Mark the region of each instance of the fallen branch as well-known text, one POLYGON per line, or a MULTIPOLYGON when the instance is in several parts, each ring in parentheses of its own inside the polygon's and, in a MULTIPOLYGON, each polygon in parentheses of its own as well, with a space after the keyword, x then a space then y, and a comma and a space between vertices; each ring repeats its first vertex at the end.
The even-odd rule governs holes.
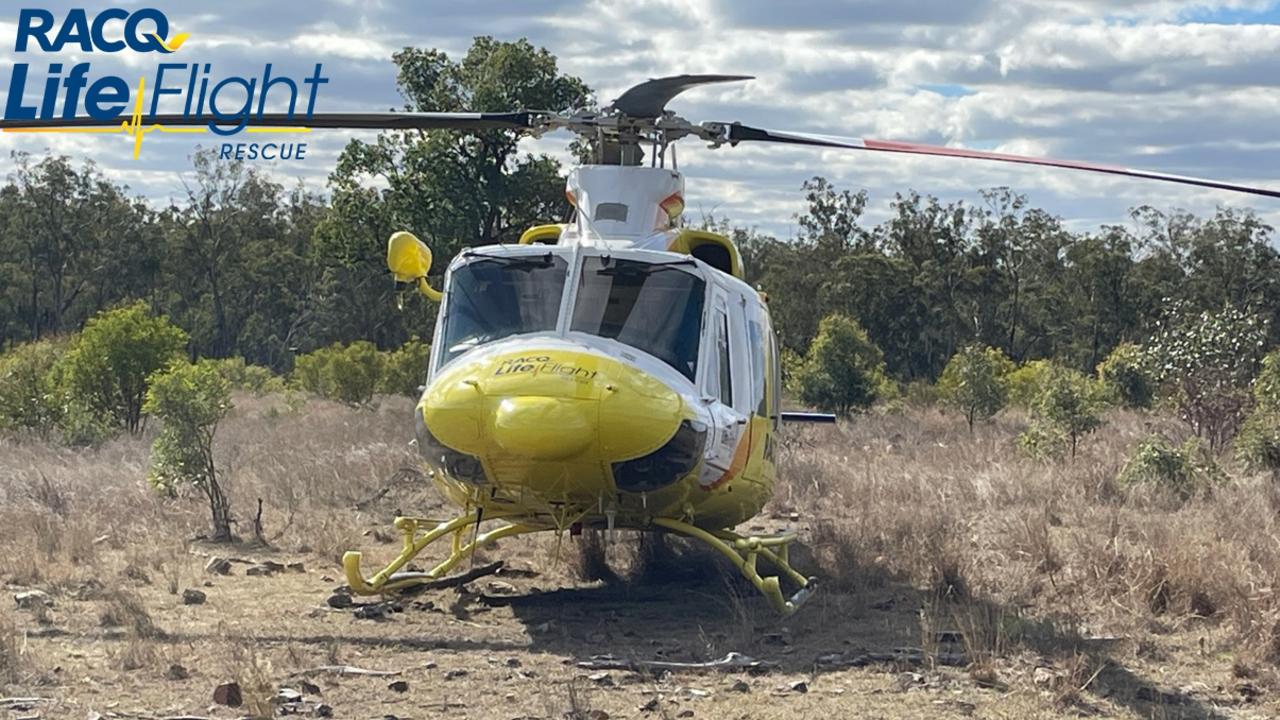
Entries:
POLYGON ((406 589, 410 592, 425 590, 436 590, 460 586, 482 577, 495 574, 504 567, 504 561, 496 561, 486 565, 474 568, 462 574, 438 579, 430 579, 426 573, 397 573, 388 578, 388 583, 408 579, 423 578, 423 583, 406 589))
POLYGON ((759 660, 734 652, 730 652, 720 659, 703 662, 639 661, 625 660, 612 655, 597 655, 587 660, 578 662, 577 666, 584 669, 601 670, 652 671, 667 670, 706 670, 730 672, 745 670, 767 670, 776 667, 777 663, 759 660))
POLYGON ((941 652, 934 655, 928 655, 918 648, 896 648, 889 652, 866 652, 854 654, 837 653, 820 656, 816 659, 816 664, 823 669, 840 669, 865 666, 875 664, 891 664, 926 665, 931 663, 946 666, 961 667, 970 664, 967 656, 961 652, 941 652))
POLYGON ((402 675, 401 671, 372 670, 344 665, 327 665, 293 673, 290 677, 302 676, 307 677, 320 674, 350 675, 359 676, 382 677, 390 677, 402 675))

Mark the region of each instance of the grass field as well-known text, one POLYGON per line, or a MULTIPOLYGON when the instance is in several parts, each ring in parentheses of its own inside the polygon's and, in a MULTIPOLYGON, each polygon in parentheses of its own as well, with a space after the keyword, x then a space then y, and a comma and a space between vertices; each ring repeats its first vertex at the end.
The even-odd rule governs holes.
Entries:
POLYGON ((1014 439, 1026 421, 1010 412, 970 435, 962 419, 930 409, 864 416, 849 424, 788 430, 781 453, 784 479, 769 510, 747 526, 757 532, 796 526, 807 542, 801 558, 822 589, 798 615, 782 620, 706 553, 677 543, 658 548, 621 535, 612 545, 547 537, 503 541, 476 561, 507 560, 505 571, 456 589, 423 592, 373 620, 325 602, 342 582, 337 560, 344 549, 362 548, 371 562, 395 553, 387 524, 397 510, 433 517, 447 510, 415 471, 409 400, 384 398, 377 410, 356 410, 314 399, 298 410, 277 397, 241 397, 217 438, 244 542, 230 546, 203 543, 207 512, 197 497, 160 497, 145 482, 151 432, 83 451, 21 438, 0 439, 0 539, 7 554, 0 572, 14 600, 0 605, 0 671, 8 717, 77 718, 241 717, 292 714, 346 718, 1016 718, 1045 717, 1262 718, 1280 716, 1280 603, 1274 593, 1280 570, 1279 494, 1270 477, 1245 475, 1228 463, 1226 480, 1188 499, 1156 486, 1123 487, 1115 479, 1138 440, 1156 429, 1180 438, 1181 427, 1159 417, 1118 412, 1069 459, 1044 464, 1022 456, 1014 439), (740 652, 766 664, 754 672, 593 670, 577 664, 605 653, 626 661, 706 661, 740 652), (236 681, 244 699, 235 709, 214 703, 216 686, 236 681), (622 579, 594 582, 602 552, 622 579), (237 560, 227 576, 205 571, 211 556, 237 560), (337 664, 395 675, 341 675, 320 668, 337 664), (264 561, 301 565, 264 575, 246 572, 264 561), (185 590, 204 593, 204 604, 183 604, 185 590), (264 545, 253 538, 259 498, 264 545))

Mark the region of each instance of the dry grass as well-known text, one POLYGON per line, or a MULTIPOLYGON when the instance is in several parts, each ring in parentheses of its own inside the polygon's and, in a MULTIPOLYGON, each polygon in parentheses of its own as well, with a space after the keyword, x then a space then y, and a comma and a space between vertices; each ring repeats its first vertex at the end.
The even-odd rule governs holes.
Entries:
MULTIPOLYGON (((1274 482, 1227 466, 1229 481, 1188 500, 1154 487, 1122 488, 1114 480, 1134 446, 1153 429, 1177 434, 1176 423, 1142 415, 1116 412, 1102 431, 1085 439, 1075 460, 1043 463, 1022 456, 1014 440, 1026 421, 1010 413, 970 435, 962 419, 929 409, 863 417, 845 425, 789 430, 780 448, 782 479, 767 513, 747 525, 783 526, 797 512, 806 546, 793 554, 802 571, 820 576, 823 588, 802 614, 780 621, 714 557, 692 545, 622 532, 609 544, 596 534, 565 542, 564 563, 550 570, 553 538, 507 541, 487 554, 540 568, 541 576, 517 582, 523 592, 568 586, 580 594, 498 616, 473 600, 483 585, 433 598, 435 607, 378 624, 325 610, 323 601, 338 579, 341 552, 359 547, 380 558, 396 550, 367 533, 402 511, 431 516, 442 513, 439 498, 414 473, 410 402, 390 399, 372 412, 314 400, 297 413, 284 399, 241 397, 217 440, 240 536, 250 539, 259 498, 267 546, 211 546, 194 539, 207 530, 207 511, 194 494, 165 499, 145 485, 149 434, 79 451, 31 440, 0 438, 0 540, 8 550, 0 574, 11 587, 45 589, 56 601, 54 609, 0 613, 0 686, 30 690, 40 677, 24 644, 67 673, 57 682, 72 688, 81 678, 157 694, 153 706, 205 710, 215 683, 239 680, 250 714, 270 713, 270 697, 292 671, 336 662, 411 668, 410 687, 462 691, 477 717, 607 713, 629 717, 657 693, 665 698, 647 717, 675 716, 688 705, 701 717, 841 716, 848 707, 895 718, 945 716, 957 682, 980 694, 965 701, 1016 703, 1006 716, 1052 717, 1098 711, 1151 717, 1197 717, 1135 698, 1164 696, 1146 687, 1135 667, 1172 685, 1196 682, 1275 688, 1280 654, 1280 531, 1274 482), (770 680, 746 694, 728 690, 732 677, 705 700, 692 700, 681 684, 712 686, 720 680, 689 678, 602 689, 562 661, 620 647, 634 653, 701 660, 734 651, 781 659, 790 677, 828 690, 798 695, 770 680), (925 672, 937 691, 893 690, 896 676, 875 670, 838 673, 840 692, 813 669, 814 655, 857 648, 879 650, 917 644, 932 661, 963 652, 970 665, 958 671, 936 664, 890 668, 925 672), (271 553, 305 561, 309 572, 296 578, 213 577, 201 571, 208 554, 249 558, 271 553), (22 639, 42 623, 70 631, 68 641, 22 639), (179 597, 185 587, 208 591, 208 605, 185 608, 179 597), (191 681, 166 681, 163 670, 176 661, 191 667, 191 681), (471 679, 445 680, 445 669, 467 669, 471 679)), ((386 695, 386 683, 342 681, 324 699, 386 695)))
POLYGON ((960 419, 927 409, 904 415, 867 416, 835 429, 807 429, 795 434, 783 445, 784 484, 775 497, 774 510, 814 517, 813 550, 836 585, 863 591, 896 577, 926 590, 942 604, 967 608, 947 621, 979 640, 978 657, 1007 652, 1011 639, 983 628, 1010 622, 997 616, 1052 618, 1088 635, 1141 636, 1153 629, 1200 628, 1212 645, 1205 650, 1273 665, 1280 660, 1280 598, 1275 593, 1280 576, 1280 537, 1271 478, 1245 474, 1227 463, 1228 482, 1186 502, 1159 487, 1118 488, 1113 480, 1135 444, 1154 427, 1170 433, 1182 432, 1176 425, 1145 415, 1117 412, 1103 429, 1084 441, 1077 459, 1045 463, 1022 456, 1013 442, 1023 419, 1005 415, 970 438, 960 419), (1005 610, 974 613, 974 601, 1005 610))

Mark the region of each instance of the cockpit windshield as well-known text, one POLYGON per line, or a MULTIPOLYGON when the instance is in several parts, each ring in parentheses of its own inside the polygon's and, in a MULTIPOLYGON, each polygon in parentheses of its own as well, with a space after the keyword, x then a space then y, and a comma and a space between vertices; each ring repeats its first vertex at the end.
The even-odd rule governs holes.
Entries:
POLYGON ((616 340, 646 352, 664 361, 692 380, 696 369, 705 293, 705 281, 688 270, 693 261, 655 263, 611 258, 607 256, 590 256, 585 259, 570 329, 616 340))
POLYGON ((483 256, 454 270, 452 274, 444 328, 441 365, 477 346, 515 334, 555 330, 567 274, 567 263, 563 257, 548 253, 541 255, 521 255, 483 256))

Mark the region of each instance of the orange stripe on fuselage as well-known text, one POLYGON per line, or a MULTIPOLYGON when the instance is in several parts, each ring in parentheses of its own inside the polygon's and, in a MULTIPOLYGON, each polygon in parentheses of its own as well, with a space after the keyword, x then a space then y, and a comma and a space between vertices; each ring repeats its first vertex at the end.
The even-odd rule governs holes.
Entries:
POLYGON ((736 447, 729 467, 718 479, 703 488, 704 490, 711 491, 728 482, 742 472, 750 458, 751 438, 753 431, 753 424, 748 420, 748 426, 736 447))

